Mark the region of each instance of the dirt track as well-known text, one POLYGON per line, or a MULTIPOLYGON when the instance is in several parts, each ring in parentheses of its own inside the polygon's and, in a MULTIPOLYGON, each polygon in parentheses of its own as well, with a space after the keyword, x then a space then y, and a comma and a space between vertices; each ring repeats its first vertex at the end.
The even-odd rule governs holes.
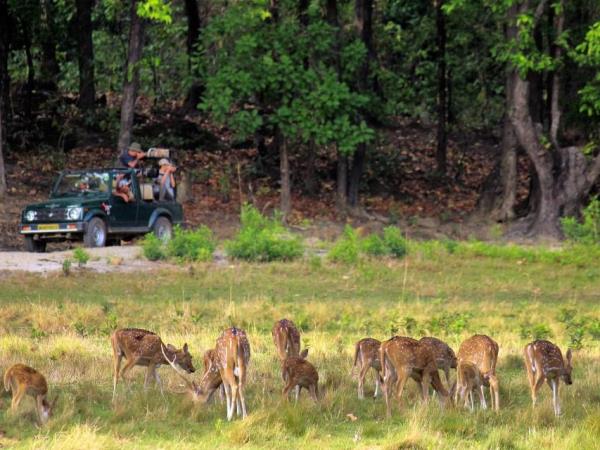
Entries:
MULTIPOLYGON (((159 267, 163 267, 168 264, 151 262, 141 257, 141 248, 137 246, 116 246, 111 247, 92 249, 86 249, 91 258, 84 267, 95 272, 120 272, 143 271, 159 267)), ((77 263, 73 258, 73 250, 42 253, 34 253, 14 251, 6 252, 0 252, 0 272, 8 271, 12 272, 18 271, 44 273, 62 270, 63 261, 69 258, 72 262, 72 270, 77 270, 77 263)))

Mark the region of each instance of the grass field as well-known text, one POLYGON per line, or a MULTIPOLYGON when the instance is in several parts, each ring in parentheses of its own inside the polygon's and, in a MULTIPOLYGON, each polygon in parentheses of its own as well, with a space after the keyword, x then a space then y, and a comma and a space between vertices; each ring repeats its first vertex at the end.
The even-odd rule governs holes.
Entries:
MULTIPOLYGON (((23 448, 196 448, 200 447, 295 448, 598 448, 600 444, 600 340, 600 266, 587 262, 558 263, 551 258, 528 258, 518 253, 504 254, 452 253, 424 246, 404 260, 365 261, 354 267, 333 265, 315 258, 293 263, 208 265, 138 274, 106 274, 76 273, 70 276, 7 275, 0 279, 0 372, 16 361, 37 367, 50 382, 50 396, 60 393, 56 414, 41 430, 34 424, 33 401, 24 401, 18 415, 8 414, 9 394, 0 395, 0 446, 23 448), (386 420, 384 399, 357 400, 355 379, 350 376, 354 343, 361 337, 389 338, 392 334, 441 337, 457 350, 461 340, 475 333, 487 333, 499 343, 500 412, 442 408, 435 399, 424 405, 420 400, 415 383, 410 381, 400 404, 394 407, 392 420, 386 420), (119 386, 117 406, 111 404, 111 351, 108 336, 114 327, 135 326, 154 330, 178 347, 187 341, 200 373, 202 352, 212 346, 221 330, 232 324, 247 330, 252 348, 247 395, 249 418, 226 423, 224 403, 194 406, 182 396, 168 391, 163 398, 157 389, 142 390, 143 369, 134 369, 134 382, 119 386), (310 346, 309 360, 319 369, 322 400, 315 406, 304 392, 298 405, 281 401, 282 383, 270 333, 273 322, 287 316, 302 329, 303 346, 310 346), (565 350, 569 344, 582 347, 574 352, 573 386, 561 386, 563 416, 557 419, 552 411, 550 390, 544 385, 537 408, 532 410, 521 350, 533 336, 548 336, 565 350)), ((162 368, 162 378, 172 391, 179 385, 170 368, 162 368)), ((373 385, 369 379, 366 393, 372 393, 373 385)))

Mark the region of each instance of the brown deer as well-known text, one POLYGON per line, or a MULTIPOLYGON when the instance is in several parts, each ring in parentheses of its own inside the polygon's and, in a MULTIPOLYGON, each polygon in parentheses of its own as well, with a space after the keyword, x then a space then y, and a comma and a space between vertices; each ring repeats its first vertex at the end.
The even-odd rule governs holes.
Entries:
POLYGON ((380 386, 382 382, 381 373, 381 366, 379 358, 379 351, 381 343, 379 340, 371 338, 364 338, 355 343, 355 351, 353 369, 358 366, 359 371, 358 380, 358 399, 364 399, 364 380, 369 369, 372 368, 376 371, 374 398, 378 396, 380 386))
POLYGON ((457 369, 457 359, 455 354, 451 347, 450 347, 444 342, 434 337, 424 337, 419 340, 420 343, 429 347, 435 358, 437 367, 444 372, 447 384, 449 388, 451 387, 450 378, 450 369, 457 369))
POLYGON ((533 405, 535 407, 537 399, 537 393, 545 380, 552 390, 553 398, 553 406, 555 415, 560 417, 561 411, 559 397, 559 384, 561 377, 567 386, 572 384, 572 380, 571 376, 572 368, 571 362, 572 356, 572 350, 568 349, 566 355, 566 363, 563 357, 561 351, 557 345, 545 340, 537 340, 528 344, 524 349, 524 356, 528 378, 530 386, 533 405))
POLYGON ((495 341, 486 335, 474 335, 463 342, 459 349, 458 354, 457 375, 458 373, 457 385, 455 393, 455 403, 458 403, 459 397, 466 404, 466 395, 471 396, 473 387, 477 389, 480 399, 481 407, 487 410, 487 405, 484 393, 484 386, 489 386, 491 398, 492 407, 495 411, 499 411, 499 392, 498 379, 496 373, 496 369, 499 347, 495 341))
POLYGON ((15 413, 23 396, 28 395, 34 398, 36 403, 36 409, 40 424, 45 424, 51 416, 58 397, 57 395, 51 403, 48 402, 47 397, 48 386, 45 377, 35 369, 22 364, 15 364, 5 371, 3 379, 5 391, 12 391, 12 395, 11 410, 15 413))
POLYGON ((440 395, 441 401, 445 404, 449 398, 449 394, 441 382, 434 355, 429 347, 410 337, 396 336, 382 343, 380 349, 380 363, 382 368, 383 390, 386 402, 387 416, 391 418, 391 405, 390 400, 391 390, 394 382, 398 401, 400 401, 405 384, 409 377, 414 379, 420 386, 423 399, 427 402, 430 383, 435 391, 440 395))
POLYGON ((319 378, 317 370, 311 363, 306 360, 308 349, 304 349, 300 356, 293 356, 286 358, 282 365, 282 377, 286 384, 282 392, 284 397, 287 398, 290 390, 295 387, 295 400, 298 401, 301 389, 304 388, 308 390, 311 397, 315 402, 318 402, 318 382, 319 378))
POLYGON ((189 352, 187 342, 180 351, 170 344, 165 345, 157 334, 146 330, 133 328, 117 329, 111 336, 111 342, 113 350, 113 401, 115 397, 119 375, 124 378, 126 373, 136 365, 147 367, 144 385, 146 389, 152 377, 162 390, 162 384, 156 370, 159 366, 169 363, 172 359, 182 369, 191 374, 195 371, 192 362, 192 357, 189 352), (120 367, 123 357, 128 360, 121 371, 120 367))
POLYGON ((236 407, 238 416, 241 414, 244 419, 247 415, 244 393, 246 381, 246 373, 250 358, 250 346, 245 331, 234 327, 225 330, 217 340, 215 349, 216 355, 216 360, 225 391, 227 407, 227 420, 233 419, 234 407, 236 407))
POLYGON ((293 322, 287 319, 282 319, 275 323, 272 329, 272 333, 273 341, 276 347, 281 364, 283 363, 287 357, 298 357, 300 353, 300 334, 293 322))

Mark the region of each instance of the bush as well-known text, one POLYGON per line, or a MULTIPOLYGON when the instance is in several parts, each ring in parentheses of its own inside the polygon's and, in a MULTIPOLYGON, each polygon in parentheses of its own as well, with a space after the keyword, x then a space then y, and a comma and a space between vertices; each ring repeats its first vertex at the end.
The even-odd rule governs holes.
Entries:
POLYGON ((292 260, 302 255, 304 251, 300 238, 289 233, 280 222, 277 217, 271 218, 264 217, 254 206, 248 204, 243 206, 241 214, 241 227, 237 235, 231 240, 224 243, 228 255, 234 258, 250 261, 256 261, 260 262, 292 260))
POLYGON ((178 226, 175 226, 172 239, 167 242, 167 255, 183 261, 210 261, 216 248, 216 243, 212 232, 207 226, 201 226, 194 230, 184 230, 178 226))
POLYGON ((372 256, 384 256, 388 254, 388 249, 383 239, 376 234, 372 234, 367 237, 363 239, 360 246, 362 251, 366 254, 372 256))
POLYGON ((408 248, 407 243, 400 229, 396 227, 391 226, 384 228, 384 233, 383 240, 385 245, 387 249, 387 253, 392 256, 396 258, 400 258, 404 257, 407 253, 408 248))
POLYGON ((574 217, 566 217, 561 220, 561 225, 566 238, 574 242, 590 245, 595 245, 600 244, 600 201, 597 197, 593 197, 583 212, 583 219, 581 223, 574 217))
POLYGON ((75 261, 77 261, 79 267, 81 267, 86 264, 89 261, 90 257, 89 253, 82 248, 76 248, 73 252, 73 257, 75 261))
POLYGON ((67 259, 63 260, 62 267, 63 275, 65 276, 69 276, 71 272, 71 268, 72 264, 71 260, 69 258, 65 258, 67 259))
POLYGON ((328 253, 328 257, 331 261, 352 264, 358 262, 360 250, 360 241, 357 233, 351 226, 347 225, 344 228, 343 234, 338 238, 328 253))
POLYGON ((166 255, 164 247, 164 242, 159 239, 154 233, 147 233, 142 241, 142 249, 144 257, 151 261, 155 261, 165 259, 166 255))
POLYGON ((525 323, 521 325, 520 332, 520 336, 524 339, 532 340, 545 339, 552 338, 553 334, 549 326, 545 324, 541 324, 533 325, 529 323, 525 323))

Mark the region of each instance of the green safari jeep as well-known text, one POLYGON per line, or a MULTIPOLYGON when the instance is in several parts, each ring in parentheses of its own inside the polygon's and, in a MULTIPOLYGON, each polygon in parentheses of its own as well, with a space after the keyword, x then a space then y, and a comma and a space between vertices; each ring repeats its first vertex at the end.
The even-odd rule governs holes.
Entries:
POLYGON ((53 187, 49 200, 42 203, 28 205, 21 213, 20 233, 24 236, 26 249, 31 252, 44 252, 48 241, 83 240, 85 247, 102 247, 108 244, 152 231, 160 238, 170 238, 173 225, 181 224, 183 220, 182 206, 174 200, 157 200, 154 195, 152 184, 143 182, 143 178, 132 169, 116 169, 93 169, 62 172, 53 187), (115 196, 117 183, 124 178, 129 186, 129 195, 115 196))

